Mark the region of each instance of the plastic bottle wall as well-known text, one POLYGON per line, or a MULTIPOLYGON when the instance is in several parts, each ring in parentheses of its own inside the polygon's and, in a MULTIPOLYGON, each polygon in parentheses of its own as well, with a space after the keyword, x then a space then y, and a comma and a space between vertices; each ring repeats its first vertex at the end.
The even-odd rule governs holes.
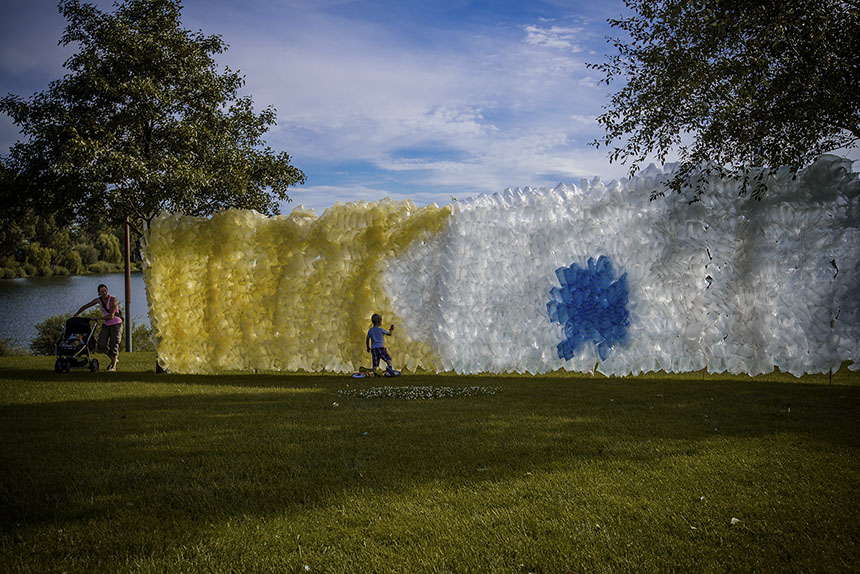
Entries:
POLYGON ((520 189, 443 206, 416 207, 411 201, 337 204, 320 216, 298 209, 288 216, 268 218, 254 212, 231 210, 206 219, 165 214, 154 221, 147 239, 145 278, 160 362, 176 372, 199 373, 226 370, 323 370, 348 373, 369 362, 364 340, 372 312, 399 326, 387 343, 396 368, 480 372, 545 372, 561 369, 621 375, 663 370, 761 374, 779 368, 797 375, 838 369, 844 360, 860 367, 860 182, 848 161, 825 155, 795 178, 787 169, 768 171, 764 200, 738 195, 736 183, 709 178, 701 201, 690 204, 686 196, 671 194, 651 202, 648 196, 669 174, 653 167, 631 180, 606 184, 597 179, 545 189, 520 189))

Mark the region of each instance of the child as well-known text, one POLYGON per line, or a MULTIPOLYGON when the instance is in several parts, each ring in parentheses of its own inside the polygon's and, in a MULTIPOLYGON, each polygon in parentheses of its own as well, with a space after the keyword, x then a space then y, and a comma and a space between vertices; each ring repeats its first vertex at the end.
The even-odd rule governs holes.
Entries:
POLYGON ((372 371, 375 376, 382 376, 377 371, 380 360, 385 361, 388 366, 386 370, 386 376, 396 376, 400 373, 392 368, 392 361, 390 356, 386 349, 384 335, 391 335, 394 329, 393 323, 387 331, 381 327, 382 319, 381 315, 377 314, 373 314, 371 318, 372 326, 369 330, 366 338, 367 352, 372 353, 372 371))
POLYGON ((79 347, 83 345, 84 339, 82 334, 70 334, 65 341, 61 344, 61 348, 65 350, 75 350, 79 347))

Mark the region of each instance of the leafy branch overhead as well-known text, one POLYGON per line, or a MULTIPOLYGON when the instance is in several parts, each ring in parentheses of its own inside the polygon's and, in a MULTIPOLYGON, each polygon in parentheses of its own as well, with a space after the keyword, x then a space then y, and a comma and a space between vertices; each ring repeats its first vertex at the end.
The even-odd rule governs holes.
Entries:
MULTIPOLYGON (((611 161, 626 163, 632 176, 650 156, 664 163, 670 151, 677 150, 681 164, 668 187, 680 192, 690 174, 703 165, 742 182, 741 192, 748 190, 753 166, 806 166, 819 154, 860 144, 860 3, 856 0, 786 0, 780 1, 716 0, 624 0, 632 15, 609 20, 610 25, 623 34, 612 41, 617 52, 604 63, 589 66, 603 72, 606 85, 624 82, 598 119, 606 133, 593 144, 608 148, 611 161)), ((756 185, 753 192, 760 195, 765 186, 756 185)))
POLYGON ((70 209, 86 220, 87 209, 105 210, 118 221, 127 216, 143 227, 162 210, 204 216, 229 207, 250 208, 269 214, 278 213, 278 200, 289 200, 287 189, 305 181, 304 173, 290 164, 290 156, 266 146, 263 136, 277 120, 272 106, 255 113, 252 97, 238 95, 245 81, 239 73, 216 65, 213 57, 228 49, 221 36, 190 32, 181 26, 179 0, 126 0, 109 13, 77 0, 60 1, 60 11, 69 23, 59 43, 78 47, 65 64, 69 73, 26 101, 11 93, 0 100, 0 109, 13 119, 27 139, 13 146, 7 166, 18 174, 18 183, 47 210, 70 209))

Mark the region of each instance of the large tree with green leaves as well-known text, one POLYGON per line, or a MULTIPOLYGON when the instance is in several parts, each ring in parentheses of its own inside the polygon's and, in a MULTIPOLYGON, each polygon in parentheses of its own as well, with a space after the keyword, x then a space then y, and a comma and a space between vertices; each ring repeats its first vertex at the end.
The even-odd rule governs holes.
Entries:
POLYGON ((203 216, 228 207, 251 208, 270 215, 278 212, 278 200, 288 200, 288 188, 304 182, 305 174, 290 164, 290 156, 267 147, 262 137, 277 120, 272 106, 256 112, 251 97, 238 95, 244 81, 237 71, 219 67, 213 58, 228 48, 220 36, 191 32, 182 27, 180 0, 125 0, 111 14, 77 0, 62 0, 58 7, 68 23, 60 43, 78 48, 65 64, 69 73, 27 100, 10 94, 0 100, 0 109, 15 121, 25 138, 13 146, 5 166, 14 173, 14 193, 38 211, 90 219, 104 215, 118 222, 128 216, 140 230, 162 210, 203 216))
MULTIPOLYGON (((689 175, 702 166, 739 180, 742 192, 750 187, 751 166, 805 166, 821 154, 838 148, 856 147, 860 141, 860 1, 850 0, 624 0, 632 14, 608 22, 622 34, 613 43, 618 52, 603 63, 590 66, 603 72, 606 83, 624 82, 598 119, 606 134, 593 143, 610 148, 610 160, 626 163, 632 176, 649 156, 664 161, 671 150, 677 150, 682 165, 668 186, 678 191, 689 184, 689 175)), ((764 190, 760 182, 752 186, 755 196, 764 190)))

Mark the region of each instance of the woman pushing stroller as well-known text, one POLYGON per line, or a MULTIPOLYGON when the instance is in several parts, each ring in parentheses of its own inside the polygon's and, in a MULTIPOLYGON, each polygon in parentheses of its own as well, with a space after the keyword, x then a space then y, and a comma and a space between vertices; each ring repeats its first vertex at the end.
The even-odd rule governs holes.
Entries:
POLYGON ((118 361, 119 343, 121 339, 123 330, 123 321, 116 298, 108 294, 108 287, 101 283, 98 287, 98 297, 81 307, 73 316, 77 317, 88 308, 99 305, 102 311, 102 317, 96 319, 104 322, 99 335, 97 348, 99 352, 105 353, 112 361, 106 371, 116 371, 116 366, 118 361))

